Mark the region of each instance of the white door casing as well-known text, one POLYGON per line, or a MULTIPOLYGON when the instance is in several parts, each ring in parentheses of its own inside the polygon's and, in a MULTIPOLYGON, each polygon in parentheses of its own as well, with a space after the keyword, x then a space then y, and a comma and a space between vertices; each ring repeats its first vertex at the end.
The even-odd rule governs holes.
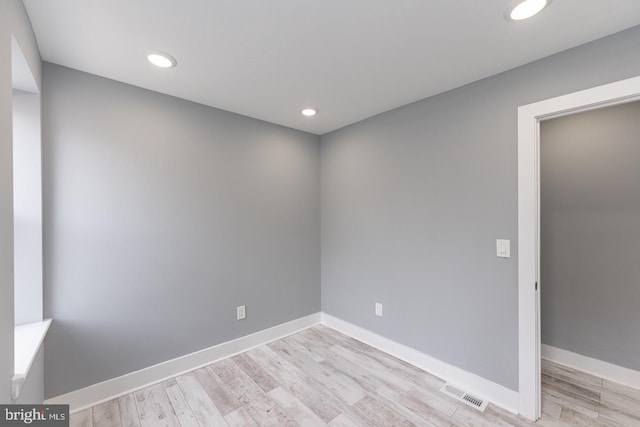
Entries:
POLYGON ((539 208, 540 188, 540 168, 539 163, 540 145, 539 128, 542 120, 634 101, 640 99, 640 76, 620 81, 518 107, 518 272, 519 300, 519 414, 534 421, 541 416, 540 368, 540 313, 538 284, 540 275, 539 257, 540 253, 539 236, 540 212, 539 208))

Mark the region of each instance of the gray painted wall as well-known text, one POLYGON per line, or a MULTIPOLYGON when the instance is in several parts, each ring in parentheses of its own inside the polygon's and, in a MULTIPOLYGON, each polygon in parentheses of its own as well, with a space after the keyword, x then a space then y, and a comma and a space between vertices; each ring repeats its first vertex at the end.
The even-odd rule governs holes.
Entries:
POLYGON ((10 385, 14 370, 14 298, 13 275, 13 221, 12 114, 12 61, 11 56, 12 34, 20 45, 37 84, 40 85, 40 56, 30 23, 22 2, 18 0, 1 0, 0 5, 0 403, 9 403, 11 398, 10 385))
POLYGON ((640 311, 640 287, 638 283, 640 274, 640 102, 581 113, 541 123, 541 298, 542 342, 557 347, 636 370, 640 370, 640 311))
POLYGON ((514 390, 518 389, 517 230, 517 106, 626 78, 640 75, 640 26, 629 30, 434 97, 377 116, 322 137, 322 310, 514 390), (496 258, 496 238, 511 239, 512 258, 496 258), (374 301, 384 304, 384 318, 374 317, 374 301))
POLYGON ((55 319, 46 344, 46 397, 55 396, 319 311, 320 305, 319 137, 49 64, 44 64, 43 95, 45 250, 45 314, 55 319), (247 318, 241 322, 235 319, 237 305, 247 305, 247 318))

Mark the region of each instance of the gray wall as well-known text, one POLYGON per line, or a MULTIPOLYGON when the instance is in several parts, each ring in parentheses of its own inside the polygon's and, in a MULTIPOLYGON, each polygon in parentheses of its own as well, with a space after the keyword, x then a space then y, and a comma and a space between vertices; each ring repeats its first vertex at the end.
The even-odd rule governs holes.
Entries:
POLYGON ((18 0, 1 0, 0 5, 0 403, 8 403, 11 397, 10 386, 14 371, 14 330, 13 243, 13 228, 12 123, 12 57, 11 52, 12 34, 20 45, 37 84, 40 85, 40 56, 30 23, 22 2, 18 0))
POLYGON ((581 113, 541 123, 541 298, 542 342, 560 348, 640 371, 640 311, 640 288, 639 283, 640 274, 640 101, 628 104, 581 113))
POLYGON ((45 314, 55 319, 45 348, 46 397, 55 396, 319 311, 320 305, 319 137, 49 64, 44 64, 43 97, 45 248, 45 314), (237 305, 247 304, 247 318, 241 322, 235 319, 237 305))
POLYGON ((517 391, 518 386, 517 233, 517 106, 634 76, 640 75, 640 26, 629 30, 434 97, 382 114, 322 137, 322 306, 324 311, 517 391), (512 239, 512 259, 496 258, 495 238, 512 239), (374 317, 375 301, 384 304, 384 318, 374 317))

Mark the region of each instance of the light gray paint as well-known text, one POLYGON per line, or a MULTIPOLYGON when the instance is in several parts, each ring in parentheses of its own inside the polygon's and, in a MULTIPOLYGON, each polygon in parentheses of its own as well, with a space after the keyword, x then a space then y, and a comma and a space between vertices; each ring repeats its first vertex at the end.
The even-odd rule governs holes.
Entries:
POLYGON ((517 233, 517 107, 522 105, 640 74, 640 26, 635 28, 428 99, 385 113, 322 137, 322 306, 324 311, 514 390, 518 389, 517 233), (511 239, 511 259, 496 258, 496 238, 511 239), (374 301, 384 304, 384 318, 374 316, 374 301))
POLYGON ((13 125, 14 231, 14 276, 15 324, 19 325, 42 321, 43 307, 43 279, 42 258, 43 254, 42 233, 42 179, 40 110, 40 95, 13 90, 13 125))
POLYGON ((640 371, 640 311, 639 261, 640 247, 640 101, 628 104, 585 112, 541 123, 541 297, 542 343, 640 371))
POLYGON ((12 34, 21 48, 37 84, 40 85, 40 57, 31 26, 22 2, 18 0, 2 0, 0 4, 0 403, 9 403, 11 398, 10 386, 14 371, 14 303, 13 280, 13 221, 12 114, 12 34))
POLYGON ((46 346, 46 394, 49 398, 319 311, 320 307, 319 152, 318 137, 50 64, 44 64, 43 112, 45 240, 45 314, 55 319, 46 346), (247 319, 236 322, 236 306, 246 303, 247 319))

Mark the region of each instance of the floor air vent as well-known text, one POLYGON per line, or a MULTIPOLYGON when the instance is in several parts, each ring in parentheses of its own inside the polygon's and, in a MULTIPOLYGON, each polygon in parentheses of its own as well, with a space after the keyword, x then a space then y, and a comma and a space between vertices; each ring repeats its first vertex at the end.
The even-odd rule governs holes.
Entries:
POLYGON ((482 412, 487 408, 488 402, 476 397, 457 388, 446 383, 441 390, 444 393, 482 412))

